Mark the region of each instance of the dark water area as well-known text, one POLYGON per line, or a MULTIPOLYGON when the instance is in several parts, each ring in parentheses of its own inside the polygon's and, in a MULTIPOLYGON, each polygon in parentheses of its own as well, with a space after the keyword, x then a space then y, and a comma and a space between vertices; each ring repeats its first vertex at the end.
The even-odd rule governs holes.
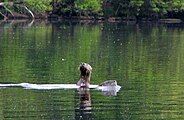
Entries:
POLYGON ((18 87, 12 88, 0 88, 0 119, 5 120, 22 120, 33 119, 37 120, 41 119, 52 120, 72 120, 76 119, 95 120, 149 120, 155 119, 170 120, 180 120, 184 119, 184 63, 184 26, 180 24, 156 24, 144 23, 140 24, 122 23, 100 23, 96 24, 78 23, 50 22, 41 21, 32 23, 29 21, 11 21, 7 22, 0 22, 0 84, 13 83, 56 84, 75 84, 79 78, 79 74, 78 67, 81 62, 87 62, 93 67, 91 84, 98 84, 107 80, 117 80, 118 84, 122 87, 116 96, 106 96, 100 91, 92 89, 81 92, 75 89, 41 90, 37 90, 23 89, 18 87))

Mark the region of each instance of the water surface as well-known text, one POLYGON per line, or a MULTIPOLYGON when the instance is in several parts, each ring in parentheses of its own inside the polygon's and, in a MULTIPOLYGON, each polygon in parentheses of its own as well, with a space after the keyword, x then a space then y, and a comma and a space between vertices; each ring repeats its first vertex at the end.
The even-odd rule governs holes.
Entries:
POLYGON ((156 24, 140 24, 138 25, 126 23, 100 23, 98 24, 53 22, 53 23, 40 21, 32 23, 29 21, 23 22, 17 21, 0 22, 0 84, 6 84, 11 83, 15 84, 22 83, 45 84, 75 84, 79 78, 78 65, 82 62, 88 62, 93 68, 91 84, 98 84, 106 80, 112 79, 117 81, 122 87, 116 96, 107 96, 102 92, 94 89, 88 90, 67 89, 47 90, 37 90, 23 89, 19 87, 11 88, 0 88, 0 119, 8 120, 42 119, 54 120, 67 119, 88 119, 100 120, 115 119, 136 120, 159 119, 165 120, 184 119, 184 73, 184 27, 180 24, 164 24, 160 25, 156 24))

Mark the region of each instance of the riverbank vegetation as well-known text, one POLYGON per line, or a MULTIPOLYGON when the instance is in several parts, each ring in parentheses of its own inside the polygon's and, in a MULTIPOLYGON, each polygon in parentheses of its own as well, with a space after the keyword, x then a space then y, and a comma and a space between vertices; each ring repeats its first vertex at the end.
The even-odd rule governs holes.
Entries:
MULTIPOLYGON (((112 18, 112 17, 129 20, 156 20, 164 18, 178 18, 182 20, 184 20, 184 4, 183 0, 130 0, 23 0, 25 1, 18 0, 13 2, 23 2, 23 4, 27 6, 32 12, 36 14, 40 13, 45 14, 51 17, 55 16, 63 18, 103 18, 112 18)), ((5 0, 0 3, 5 2, 10 2, 9 0, 5 0)), ((1 10, 0 8, 0 11, 2 14, 1 10)))
POLYGON ((52 1, 53 0, 25 0, 25 4, 34 12, 38 12, 41 13, 49 11, 53 10, 52 9, 52 8, 50 4, 52 1))

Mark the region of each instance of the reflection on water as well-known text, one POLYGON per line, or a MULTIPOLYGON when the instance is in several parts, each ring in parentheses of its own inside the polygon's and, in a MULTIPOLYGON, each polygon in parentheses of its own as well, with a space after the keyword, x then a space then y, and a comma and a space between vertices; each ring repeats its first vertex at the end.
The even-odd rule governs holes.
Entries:
MULTIPOLYGON (((184 119, 184 96, 183 92, 184 84, 184 65, 184 30, 182 24, 167 24, 163 25, 155 24, 141 24, 137 25, 126 23, 104 23, 96 24, 53 22, 54 23, 40 21, 35 22, 30 25, 31 21, 11 21, 7 22, 0 22, 0 84, 6 84, 11 83, 15 84, 20 83, 47 84, 74 84, 78 81, 79 77, 78 67, 79 63, 84 62, 90 63, 93 68, 91 84, 98 84, 108 80, 117 80, 118 84, 122 87, 117 96, 104 96, 99 90, 79 91, 71 89, 47 90, 30 90, 19 88, 12 88, 0 89, 0 119, 97 119, 101 120, 112 119, 129 119, 133 120, 140 119, 163 119, 167 120, 174 119, 184 119)), ((106 93, 110 95, 114 93, 106 93)))
POLYGON ((81 88, 80 88, 78 92, 78 95, 76 96, 79 96, 79 104, 75 109, 75 119, 83 119, 88 120, 92 118, 92 108, 91 101, 91 97, 89 89, 81 88))

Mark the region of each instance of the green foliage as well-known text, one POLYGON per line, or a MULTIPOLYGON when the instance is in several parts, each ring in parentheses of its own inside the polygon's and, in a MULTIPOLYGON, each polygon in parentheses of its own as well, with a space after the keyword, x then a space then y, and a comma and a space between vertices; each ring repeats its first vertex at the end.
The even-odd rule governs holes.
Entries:
MULTIPOLYGON (((51 0, 17 0, 14 2, 18 2, 22 1, 34 12, 40 12, 53 11, 57 9, 57 12, 53 12, 56 14, 61 15, 66 15, 70 14, 70 16, 74 15, 78 15, 78 13, 88 13, 84 15, 93 15, 90 13, 97 13, 98 15, 102 13, 105 16, 116 16, 130 18, 134 17, 139 18, 137 17, 144 18, 152 18, 156 16, 157 18, 165 16, 169 13, 173 13, 177 14, 178 13, 183 14, 184 8, 184 4, 183 0, 59 0, 55 1, 51 0), (53 2, 57 3, 59 7, 52 6, 51 2, 53 2)), ((8 6, 8 2, 9 1, 5 0, 5 5, 8 6)), ((182 15, 177 15, 180 16, 182 15)))
POLYGON ((75 3, 76 8, 80 9, 81 10, 85 10, 90 11, 97 12, 101 10, 101 0, 76 0, 75 3))
MULTIPOLYGON (((113 8, 115 14, 114 14, 115 16, 126 17, 137 17, 146 18, 159 17, 166 16, 168 12, 182 12, 180 11, 184 10, 184 4, 183 0, 169 0, 171 1, 166 0, 108 0, 108 2, 110 1, 111 5, 113 8)), ((107 2, 107 0, 104 0, 104 2, 107 2)))
POLYGON ((167 1, 168 6, 168 10, 170 11, 174 11, 172 10, 177 11, 184 9, 184 5, 183 0, 172 0, 168 2, 167 1))
POLYGON ((141 6, 143 6, 144 2, 145 1, 139 0, 132 0, 131 2, 130 0, 130 5, 132 10, 131 14, 135 14, 136 15, 140 14, 141 6))
POLYGON ((28 6, 32 11, 33 9, 33 12, 44 12, 52 10, 51 9, 51 7, 50 2, 53 0, 27 0, 25 1, 28 6))

